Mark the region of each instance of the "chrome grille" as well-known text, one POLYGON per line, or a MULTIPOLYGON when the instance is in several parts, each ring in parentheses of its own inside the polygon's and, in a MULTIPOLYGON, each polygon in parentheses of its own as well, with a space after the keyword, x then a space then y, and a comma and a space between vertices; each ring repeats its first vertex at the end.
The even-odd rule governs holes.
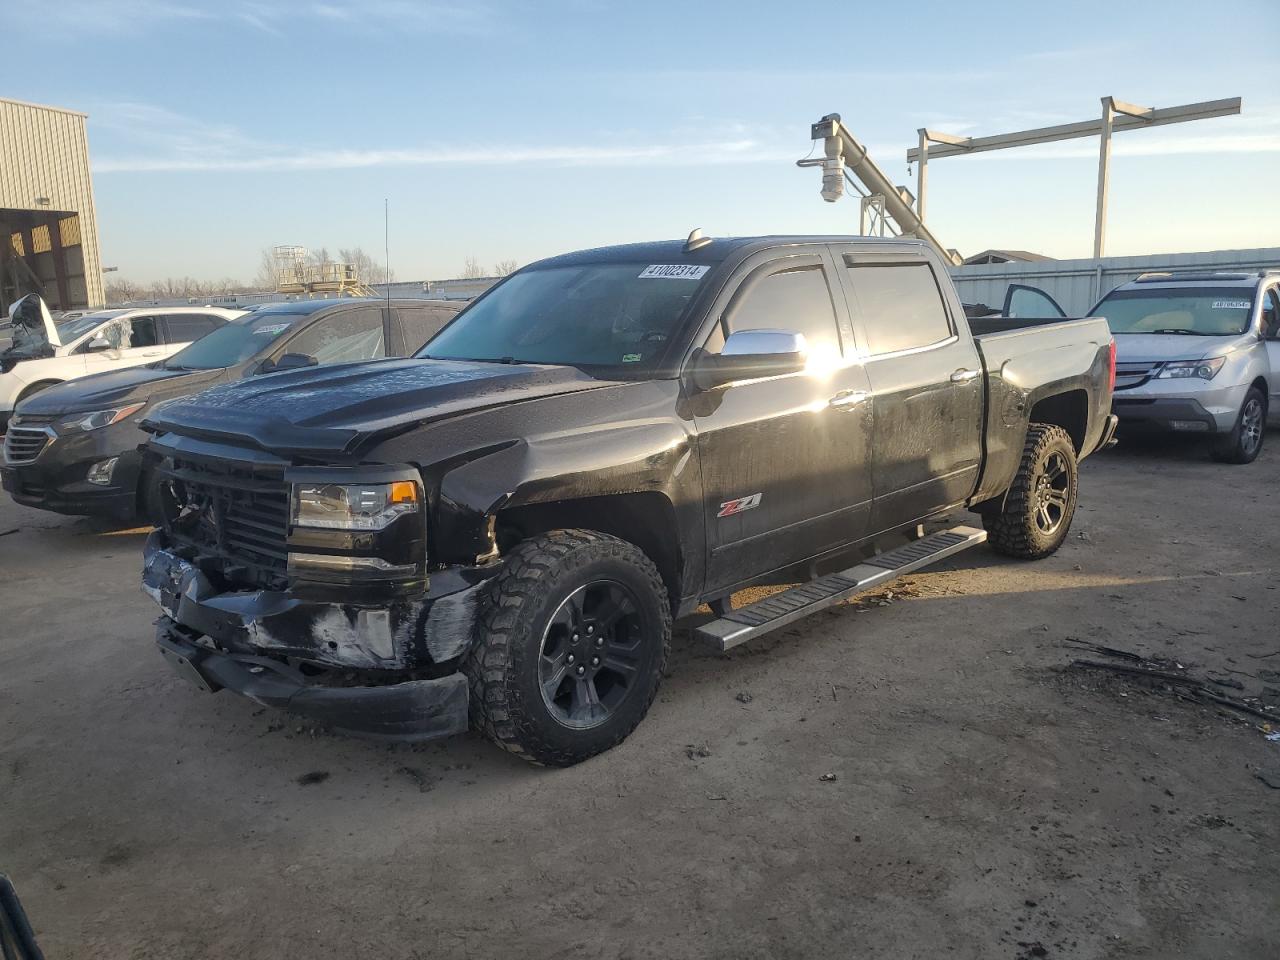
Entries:
POLYGON ((1134 362, 1117 362, 1116 367, 1116 377, 1115 390, 1121 390, 1141 386, 1157 375, 1163 366, 1163 362, 1142 361, 1134 362))
POLYGON ((33 462, 55 436, 48 427, 16 426, 11 423, 5 433, 4 448, 5 461, 9 464, 25 464, 33 462))
POLYGON ((223 571, 229 580, 260 586, 278 586, 287 573, 287 541, 290 512, 290 489, 279 470, 264 476, 262 469, 225 469, 208 462, 176 461, 162 470, 169 478, 170 489, 164 496, 166 528, 174 538, 197 548, 203 554, 223 560, 223 571))

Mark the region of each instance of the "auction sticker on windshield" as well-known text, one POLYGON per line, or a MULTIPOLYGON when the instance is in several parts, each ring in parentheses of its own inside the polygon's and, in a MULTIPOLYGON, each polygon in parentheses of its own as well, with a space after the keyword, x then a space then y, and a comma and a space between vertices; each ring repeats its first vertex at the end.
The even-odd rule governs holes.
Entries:
POLYGON ((699 280, 707 273, 710 267, 706 265, 669 264, 665 265, 648 265, 639 275, 640 279, 650 279, 654 278, 667 279, 699 280))
POLYGON ((279 323, 258 327, 253 331, 253 335, 275 334, 287 329, 290 325, 287 323, 279 323))
POLYGON ((1246 300, 1217 300, 1212 303, 1212 309, 1248 309, 1251 305, 1250 301, 1246 300))

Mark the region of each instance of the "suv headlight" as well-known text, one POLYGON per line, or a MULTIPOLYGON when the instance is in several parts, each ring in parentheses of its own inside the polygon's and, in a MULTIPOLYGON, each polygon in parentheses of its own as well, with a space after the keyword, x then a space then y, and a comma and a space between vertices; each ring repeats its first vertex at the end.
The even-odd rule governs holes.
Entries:
POLYGON ((1171 379, 1198 378, 1205 380, 1211 380, 1219 371, 1225 363, 1225 357, 1204 360, 1167 362, 1158 374, 1157 378, 1171 379))
POLYGON ((292 519, 294 526, 355 531, 381 531, 400 516, 420 512, 422 500, 419 484, 408 479, 386 483, 333 484, 294 484, 292 519))
POLYGON ((73 414, 59 421, 57 426, 62 430, 72 430, 89 431, 105 427, 120 422, 135 414, 145 406, 147 402, 143 401, 122 407, 84 413, 73 414))

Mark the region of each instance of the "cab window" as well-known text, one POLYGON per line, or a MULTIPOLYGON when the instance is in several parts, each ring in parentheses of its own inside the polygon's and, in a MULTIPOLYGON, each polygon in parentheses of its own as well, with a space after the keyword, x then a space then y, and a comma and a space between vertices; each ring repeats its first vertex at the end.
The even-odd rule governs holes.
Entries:
POLYGON ((904 264, 853 264, 848 267, 848 277, 857 303, 869 353, 874 356, 933 345, 951 337, 953 333, 937 282, 930 267, 924 263, 904 264))
POLYGON ((320 365, 375 359, 386 356, 383 320, 381 307, 341 311, 318 319, 286 344, 282 352, 303 354, 313 357, 320 365))
MULTIPOLYGON (((793 331, 804 335, 809 354, 833 353, 839 355, 840 345, 836 317, 825 271, 819 263, 776 269, 748 279, 736 295, 726 316, 726 325, 729 333, 746 330, 780 330, 793 331)), ((714 335, 706 348, 717 353, 723 345, 723 338, 714 335)))

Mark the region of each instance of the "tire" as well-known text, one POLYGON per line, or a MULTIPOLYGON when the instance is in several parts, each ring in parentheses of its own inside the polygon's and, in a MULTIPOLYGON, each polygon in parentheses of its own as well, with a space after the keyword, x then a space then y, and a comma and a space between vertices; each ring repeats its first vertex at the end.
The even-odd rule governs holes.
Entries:
POLYGON ((638 547, 614 537, 586 530, 560 530, 524 540, 508 554, 503 571, 488 583, 478 605, 477 636, 462 668, 469 680, 471 724, 500 747, 534 763, 564 767, 583 761, 616 745, 632 732, 646 714, 656 694, 668 656, 671 632, 671 606, 665 586, 655 565, 638 547))
POLYGON ((1267 414, 1266 396, 1256 387, 1251 387, 1246 394, 1235 424, 1232 430, 1214 441, 1210 451, 1212 459, 1220 463, 1246 464, 1255 460, 1261 451, 1265 437, 1267 414))
POLYGON ((160 496, 159 482, 152 470, 144 469, 140 474, 136 498, 136 518, 157 528, 163 525, 163 508, 160 496))
POLYGON ((1020 559, 1041 559, 1055 553, 1067 536, 1076 506, 1078 487, 1078 468, 1075 448, 1068 434, 1059 426, 1035 423, 1028 431, 1019 467, 999 512, 984 512, 983 520, 990 544, 997 552, 1020 559))

